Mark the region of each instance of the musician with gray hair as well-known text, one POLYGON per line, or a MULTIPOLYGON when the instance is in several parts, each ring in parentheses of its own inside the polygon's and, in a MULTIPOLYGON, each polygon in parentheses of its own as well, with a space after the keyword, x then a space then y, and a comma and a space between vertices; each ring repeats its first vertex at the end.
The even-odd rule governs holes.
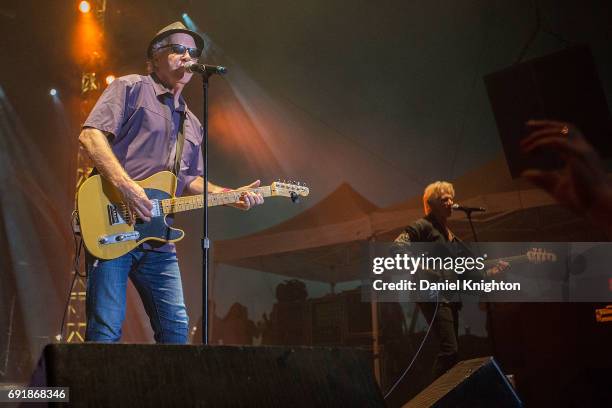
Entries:
MULTIPOLYGON (((128 75, 115 79, 102 94, 84 124, 78 140, 93 162, 97 171, 119 191, 128 210, 129 223, 151 221, 153 207, 144 190, 135 180, 142 180, 162 171, 171 171, 177 176, 176 195, 198 195, 204 192, 202 147, 203 129, 197 117, 189 109, 181 93, 194 74, 185 69, 186 63, 198 61, 205 43, 199 34, 186 28, 181 22, 175 22, 160 30, 150 42, 147 51, 149 75, 128 75)), ((179 267, 174 245, 170 243, 149 244, 143 243, 125 255, 109 260, 95 260, 90 254, 87 258, 88 270, 86 307, 87 315, 86 341, 115 342, 120 340, 122 323, 125 317, 127 278, 131 279, 139 293, 151 322, 156 342, 164 343, 186 343, 188 338, 188 321, 184 300, 179 267)), ((262 195, 245 191, 233 206, 245 210, 263 203, 262 195)), ((207 189, 211 193, 229 190, 209 182, 207 189)), ((238 190, 260 186, 258 180, 238 190)))

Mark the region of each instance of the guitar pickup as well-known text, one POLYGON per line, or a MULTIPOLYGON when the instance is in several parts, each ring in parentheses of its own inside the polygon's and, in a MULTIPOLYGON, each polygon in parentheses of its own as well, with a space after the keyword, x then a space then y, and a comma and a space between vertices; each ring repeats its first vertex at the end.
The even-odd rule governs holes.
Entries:
POLYGON ((116 205, 112 204, 108 204, 107 207, 108 217, 109 221, 109 225, 123 224, 127 223, 126 222, 120 214, 118 210, 116 205))
POLYGON ((128 241, 137 241, 140 237, 140 233, 137 231, 128 232, 103 236, 99 238, 99 243, 102 245, 106 245, 120 243, 128 241))
MULTIPOLYGON (((127 223, 123 216, 119 211, 116 204, 107 204, 107 211, 108 215, 109 225, 123 224, 127 223)), ((150 200, 153 206, 151 211, 153 217, 157 217, 163 215, 162 205, 159 200, 153 199, 155 200, 150 200)))

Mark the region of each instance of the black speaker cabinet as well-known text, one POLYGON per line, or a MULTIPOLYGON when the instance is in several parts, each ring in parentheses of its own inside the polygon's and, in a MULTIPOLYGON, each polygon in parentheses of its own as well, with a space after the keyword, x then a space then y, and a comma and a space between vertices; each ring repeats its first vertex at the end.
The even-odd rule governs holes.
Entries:
POLYGON ((424 408, 428 407, 443 408, 514 408, 524 406, 513 388, 492 357, 485 357, 460 362, 430 385, 402 408, 424 408))
POLYGON ((45 348, 31 385, 41 386, 42 381, 48 386, 70 388, 70 406, 123 407, 342 407, 347 406, 370 407, 384 407, 385 403, 372 375, 367 354, 357 349, 341 348, 206 346, 172 345, 103 344, 51 344, 45 348))
POLYGON ((610 115, 605 94, 600 81, 595 63, 589 48, 583 45, 568 48, 562 51, 527 61, 485 76, 484 80, 509 168, 513 177, 518 177, 523 170, 530 168, 552 169, 560 166, 559 159, 554 155, 541 152, 527 156, 522 155, 519 149, 519 141, 526 133, 525 122, 530 119, 553 119, 570 122, 577 125, 602 156, 610 157, 612 152, 610 120, 610 115))

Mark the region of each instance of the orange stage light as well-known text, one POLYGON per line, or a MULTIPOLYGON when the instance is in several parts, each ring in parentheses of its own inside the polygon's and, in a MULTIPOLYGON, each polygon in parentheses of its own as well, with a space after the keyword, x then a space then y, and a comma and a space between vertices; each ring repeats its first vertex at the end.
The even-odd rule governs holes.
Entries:
POLYGON ((115 80, 115 76, 111 74, 109 75, 107 75, 105 79, 106 84, 109 85, 115 80))
POLYGON ((104 66, 106 54, 104 48, 104 38, 103 31, 98 20, 93 13, 81 13, 77 19, 72 40, 72 55, 76 63, 81 66, 82 72, 95 72, 99 67, 104 66))
POLYGON ((91 10, 91 6, 89 2, 87 1, 81 1, 79 4, 78 8, 81 13, 87 13, 91 10))

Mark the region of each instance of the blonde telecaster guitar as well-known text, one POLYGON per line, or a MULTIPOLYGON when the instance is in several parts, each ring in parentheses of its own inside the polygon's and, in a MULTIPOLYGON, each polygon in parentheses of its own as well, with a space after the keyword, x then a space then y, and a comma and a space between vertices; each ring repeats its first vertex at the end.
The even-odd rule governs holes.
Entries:
MULTIPOLYGON (((132 225, 128 224, 127 209, 118 190, 98 174, 89 178, 79 188, 77 199, 77 207, 81 231, 85 247, 94 257, 102 259, 113 259, 125 254, 145 241, 174 242, 181 240, 184 236, 184 231, 166 225, 166 215, 194 209, 203 208, 203 195, 174 197, 177 179, 172 172, 163 171, 137 183, 142 187, 153 204, 153 216, 150 222, 145 222, 139 219, 132 225)), ((261 194, 265 197, 281 196, 290 198, 294 201, 309 194, 309 189, 303 185, 280 182, 275 182, 268 186, 259 187, 249 190, 261 194)), ((208 193, 208 207, 230 204, 238 201, 245 191, 230 191, 221 193, 208 193)))

